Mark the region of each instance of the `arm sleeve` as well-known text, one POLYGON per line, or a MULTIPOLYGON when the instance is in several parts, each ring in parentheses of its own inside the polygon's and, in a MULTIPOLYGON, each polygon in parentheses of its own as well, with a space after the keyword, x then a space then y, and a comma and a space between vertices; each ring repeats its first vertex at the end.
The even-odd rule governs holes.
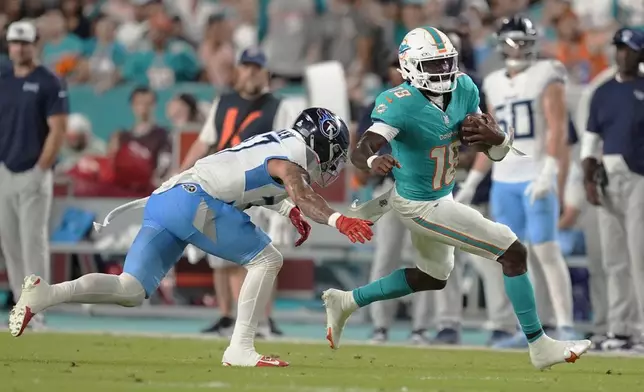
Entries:
POLYGON ((215 145, 218 141, 218 131, 215 125, 215 117, 217 109, 219 102, 219 98, 216 98, 214 101, 207 117, 200 133, 198 137, 198 140, 210 146, 215 145))
POLYGON ((286 100, 281 100, 274 118, 273 121, 273 130, 291 129, 293 125, 298 114, 291 103, 286 100))
POLYGON ((395 138, 399 134, 400 130, 385 123, 379 122, 375 122, 366 132, 372 132, 378 134, 382 136, 389 142, 395 138))
POLYGON ((63 114, 69 114, 69 102, 67 89, 63 82, 58 78, 52 75, 53 81, 47 89, 45 93, 45 99, 44 103, 46 111, 47 117, 63 114))
POLYGON ((291 210, 297 206, 289 199, 291 198, 288 198, 275 205, 266 205, 262 207, 278 212, 279 214, 283 216, 288 217, 291 210))

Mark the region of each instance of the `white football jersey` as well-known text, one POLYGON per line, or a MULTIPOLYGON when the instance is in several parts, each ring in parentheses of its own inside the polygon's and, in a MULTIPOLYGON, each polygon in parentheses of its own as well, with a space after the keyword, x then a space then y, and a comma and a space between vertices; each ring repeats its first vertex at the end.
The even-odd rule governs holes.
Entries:
POLYGON ((483 88, 489 108, 494 109, 496 120, 506 132, 509 126, 514 127, 515 135, 513 146, 527 154, 527 158, 509 153, 502 161, 494 163, 492 171, 492 180, 502 182, 522 182, 534 180, 540 171, 545 153, 545 145, 547 128, 542 101, 542 95, 548 85, 555 81, 566 82, 566 71, 563 65, 555 60, 539 60, 513 78, 508 77, 505 69, 498 70, 485 77, 483 84, 483 88))
POLYGON ((241 210, 254 206, 275 205, 288 197, 287 193, 283 186, 274 180, 267 171, 267 163, 269 159, 274 158, 288 160, 299 165, 306 170, 315 178, 315 172, 319 170, 315 154, 310 151, 300 134, 294 130, 288 129, 277 132, 269 132, 252 137, 233 147, 198 160, 192 168, 174 176, 160 186, 154 193, 160 193, 180 183, 198 183, 209 194, 215 198, 231 204, 241 210))

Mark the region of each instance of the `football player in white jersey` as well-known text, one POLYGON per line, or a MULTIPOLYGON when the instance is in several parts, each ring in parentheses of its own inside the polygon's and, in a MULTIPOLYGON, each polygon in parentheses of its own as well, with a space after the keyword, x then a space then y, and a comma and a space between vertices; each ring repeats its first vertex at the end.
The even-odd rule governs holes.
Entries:
POLYGON ((257 135, 236 146, 199 160, 192 168, 170 178, 147 198, 128 203, 111 212, 99 228, 124 211, 145 206, 143 224, 125 260, 124 272, 120 275, 90 273, 76 280, 50 285, 38 276, 31 275, 25 278, 20 299, 10 314, 10 333, 19 337, 33 316, 51 306, 62 303, 107 303, 135 307, 156 290, 161 280, 179 259, 188 244, 192 244, 206 252, 244 266, 248 271, 240 292, 237 318, 230 344, 223 355, 222 363, 227 366, 288 366, 287 362, 258 354, 255 350, 254 341, 259 317, 271 295, 274 281, 282 265, 282 256, 272 244, 268 235, 255 226, 243 211, 252 206, 262 206, 278 211, 289 218, 304 240, 309 236, 310 228, 302 214, 319 223, 335 227, 353 242, 365 242, 372 238, 371 222, 342 215, 332 209, 310 186, 313 181, 324 187, 337 178, 346 161, 349 138, 347 126, 338 116, 324 108, 308 108, 299 115, 292 129, 257 135))
MULTIPOLYGON (((565 95, 566 72, 564 66, 556 60, 537 60, 538 35, 534 25, 527 17, 515 16, 504 20, 498 32, 499 48, 505 58, 506 67, 492 73, 485 78, 483 85, 490 112, 494 114, 499 124, 514 131, 514 146, 528 156, 509 155, 502 161, 493 163, 485 156, 480 153, 456 200, 469 204, 476 188, 492 165, 492 185, 490 199, 492 214, 495 220, 508 226, 529 244, 529 253, 535 286, 548 291, 550 301, 540 301, 551 304, 560 339, 566 340, 573 339, 574 333, 572 329, 573 318, 572 295, 570 275, 556 239, 559 213, 559 200, 556 189, 563 189, 569 165, 567 141, 568 137, 568 123, 565 95)), ((518 334, 514 337, 497 343, 496 347, 527 347, 528 343, 523 334, 518 334)), ((501 284, 492 281, 485 284, 501 284)))

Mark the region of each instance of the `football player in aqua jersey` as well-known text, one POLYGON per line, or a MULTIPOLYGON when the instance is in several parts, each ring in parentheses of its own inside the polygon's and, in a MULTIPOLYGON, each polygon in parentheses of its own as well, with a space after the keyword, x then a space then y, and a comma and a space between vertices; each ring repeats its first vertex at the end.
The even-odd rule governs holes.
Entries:
POLYGON ((393 170, 395 185, 389 193, 354 209, 354 213, 377 218, 372 210, 380 206, 383 214, 390 207, 412 233, 412 241, 422 259, 415 268, 398 269, 389 275, 351 291, 329 289, 323 293, 327 316, 327 337, 332 348, 337 348, 347 319, 357 309, 373 302, 401 297, 419 291, 443 289, 453 267, 455 248, 499 262, 502 267, 506 291, 529 343, 531 361, 539 370, 562 362, 573 362, 590 348, 590 341, 559 341, 551 339, 544 332, 537 313, 533 289, 527 273, 527 250, 506 225, 490 221, 468 206, 454 201, 452 197, 460 139, 484 148, 486 153, 492 160, 502 160, 512 147, 512 131, 504 133, 490 115, 482 115, 465 125, 461 124, 468 115, 479 113, 479 92, 469 76, 459 72, 456 50, 446 35, 437 29, 428 26, 409 31, 399 48, 400 71, 406 82, 379 95, 372 116, 375 124, 361 137, 350 159, 357 168, 384 175, 393 170), (392 155, 376 155, 385 143, 391 144, 392 155))

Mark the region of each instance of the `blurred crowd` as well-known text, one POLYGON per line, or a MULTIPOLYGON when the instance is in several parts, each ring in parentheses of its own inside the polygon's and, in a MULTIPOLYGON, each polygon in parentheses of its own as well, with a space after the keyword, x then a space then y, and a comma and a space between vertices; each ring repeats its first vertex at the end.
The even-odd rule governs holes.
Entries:
MULTIPOLYGON (((458 34, 462 43, 461 58, 466 70, 483 76, 500 65, 494 53, 495 22, 500 17, 522 12, 539 22, 544 34, 543 54, 560 59, 568 68, 575 82, 585 84, 608 65, 607 44, 617 26, 644 26, 644 5, 637 0, 277 0, 5 0, 0 5, 0 29, 14 21, 27 18, 35 21, 39 31, 43 61, 71 84, 92 83, 100 92, 122 81, 130 81, 160 89, 178 82, 193 81, 208 83, 220 88, 231 88, 235 59, 243 49, 260 44, 267 53, 269 68, 276 85, 301 82, 305 66, 322 61, 337 60, 342 64, 350 80, 351 97, 358 102, 373 83, 372 75, 386 80, 388 60, 407 31, 425 24, 458 34)), ((0 53, 7 52, 3 43, 0 53)))

